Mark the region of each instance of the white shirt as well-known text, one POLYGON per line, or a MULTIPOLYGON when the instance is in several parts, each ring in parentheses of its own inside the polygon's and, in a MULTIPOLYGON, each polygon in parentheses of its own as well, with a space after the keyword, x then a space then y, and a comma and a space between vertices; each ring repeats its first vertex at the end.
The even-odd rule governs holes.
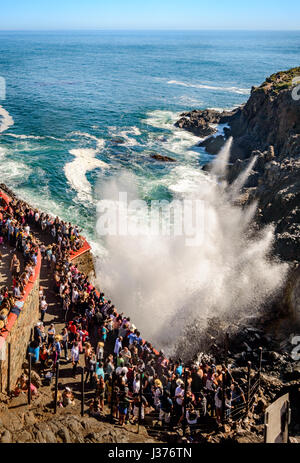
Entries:
POLYGON ((182 405, 184 394, 184 393, 183 389, 179 386, 178 386, 175 391, 175 393, 176 401, 178 405, 182 405))
POLYGON ((41 309, 44 309, 44 311, 47 307, 47 302, 44 300, 42 300, 40 304, 41 304, 41 309))
POLYGON ((122 347, 122 342, 118 339, 120 338, 117 338, 115 344, 114 348, 114 352, 117 356, 118 355, 120 350, 122 347))
POLYGON ((73 346, 71 352, 71 356, 72 360, 76 362, 77 361, 79 361, 79 347, 77 346, 78 347, 73 346))

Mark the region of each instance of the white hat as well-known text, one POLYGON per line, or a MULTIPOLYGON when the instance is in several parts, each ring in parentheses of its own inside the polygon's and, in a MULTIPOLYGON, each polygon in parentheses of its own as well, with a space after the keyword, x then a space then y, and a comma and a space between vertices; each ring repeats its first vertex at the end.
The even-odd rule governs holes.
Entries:
POLYGON ((178 385, 176 386, 180 386, 184 385, 184 383, 181 379, 177 379, 176 384, 178 385))

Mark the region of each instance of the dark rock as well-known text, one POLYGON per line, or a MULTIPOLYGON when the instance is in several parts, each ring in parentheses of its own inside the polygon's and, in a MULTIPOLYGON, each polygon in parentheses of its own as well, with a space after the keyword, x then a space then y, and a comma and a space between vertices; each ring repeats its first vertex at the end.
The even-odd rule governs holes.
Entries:
POLYGON ((195 135, 201 137, 205 137, 211 135, 216 132, 215 128, 210 125, 219 123, 220 119, 220 112, 213 110, 209 110, 201 111, 195 110, 188 113, 181 114, 181 118, 175 124, 176 127, 182 128, 193 133, 195 135))
POLYGON ((116 144, 123 144, 125 143, 124 139, 120 138, 119 138, 115 137, 117 138, 112 138, 111 141, 112 142, 116 144))
POLYGON ((208 153, 214 155, 218 154, 221 149, 224 145, 226 140, 222 135, 219 135, 215 137, 213 136, 208 138, 201 142, 198 146, 200 147, 204 147, 208 153))
POLYGON ((157 154, 153 154, 152 153, 151 158, 162 162, 176 162, 176 160, 170 157, 157 154))

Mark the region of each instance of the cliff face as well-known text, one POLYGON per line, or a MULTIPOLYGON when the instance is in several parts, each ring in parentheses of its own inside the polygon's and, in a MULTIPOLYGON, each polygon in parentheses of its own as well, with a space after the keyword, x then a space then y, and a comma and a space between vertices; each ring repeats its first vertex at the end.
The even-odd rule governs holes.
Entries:
MULTIPOLYGON (((218 113, 214 110, 196 111, 185 113, 175 125, 197 133, 200 119, 202 125, 205 120, 208 125, 212 123, 224 123, 228 125, 224 130, 224 136, 210 136, 199 144, 211 154, 216 154, 230 136, 234 137, 230 160, 232 164, 229 169, 229 182, 233 181, 246 167, 251 157, 256 155, 257 159, 243 191, 243 198, 242 203, 247 204, 254 200, 258 201, 257 222, 262 225, 271 223, 275 225, 276 241, 273 252, 285 261, 300 263, 300 102, 293 79, 300 75, 300 67, 271 75, 260 87, 253 87, 248 102, 243 106, 231 112, 218 113)), ((209 170, 209 166, 205 166, 205 170, 209 170)))
POLYGON ((248 157, 254 149, 258 149, 263 151, 268 149, 270 145, 274 146, 275 152, 278 157, 286 158, 290 156, 296 156, 300 151, 300 105, 299 100, 294 99, 292 94, 293 82, 293 78, 300 75, 300 67, 286 72, 280 72, 269 77, 261 86, 252 88, 251 96, 246 104, 239 112, 238 116, 233 120, 229 122, 230 128, 226 134, 234 136, 233 160, 239 157, 248 157))

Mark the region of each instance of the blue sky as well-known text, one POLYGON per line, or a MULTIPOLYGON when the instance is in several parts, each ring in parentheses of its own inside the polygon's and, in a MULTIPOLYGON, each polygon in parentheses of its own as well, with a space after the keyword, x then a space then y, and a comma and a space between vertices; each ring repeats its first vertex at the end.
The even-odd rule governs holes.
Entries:
POLYGON ((283 1, 279 0, 172 0, 14 0, 0 0, 0 30, 85 29, 241 29, 300 30, 300 0, 283 1))

